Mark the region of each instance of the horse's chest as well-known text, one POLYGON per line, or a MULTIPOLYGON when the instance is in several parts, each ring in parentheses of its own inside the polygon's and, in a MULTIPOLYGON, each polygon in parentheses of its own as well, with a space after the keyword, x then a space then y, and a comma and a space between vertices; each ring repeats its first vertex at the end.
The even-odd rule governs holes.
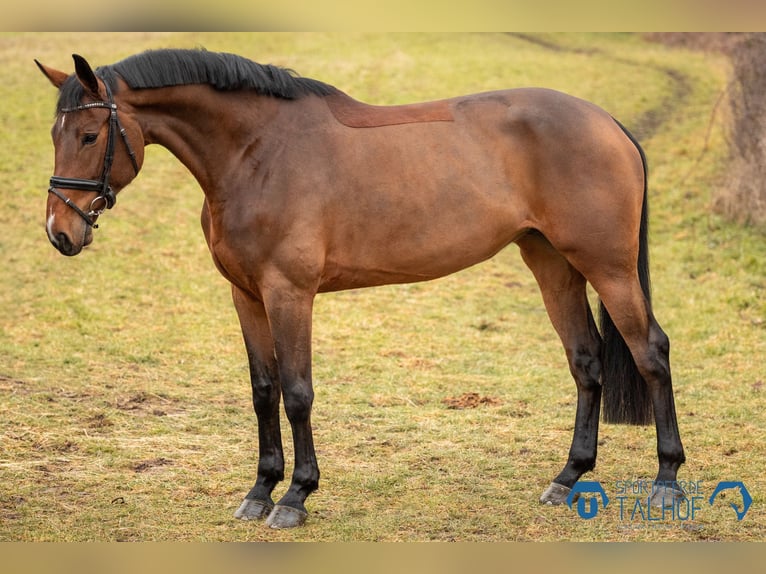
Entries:
POLYGON ((227 233, 219 217, 212 216, 206 201, 202 211, 201 224, 205 238, 214 263, 221 274, 232 283, 242 288, 252 287, 252 283, 247 276, 246 267, 243 262, 244 251, 236 245, 237 241, 227 233))

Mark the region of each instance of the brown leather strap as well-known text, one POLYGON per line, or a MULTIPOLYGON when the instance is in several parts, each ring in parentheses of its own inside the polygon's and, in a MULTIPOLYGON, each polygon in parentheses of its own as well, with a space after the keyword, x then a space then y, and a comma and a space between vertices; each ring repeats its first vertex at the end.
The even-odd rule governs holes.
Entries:
POLYGON ((370 105, 357 101, 345 94, 340 93, 327 96, 325 99, 335 118, 341 123, 349 127, 364 128, 413 123, 445 121, 454 121, 451 105, 448 100, 443 100, 405 105, 385 106, 370 105))

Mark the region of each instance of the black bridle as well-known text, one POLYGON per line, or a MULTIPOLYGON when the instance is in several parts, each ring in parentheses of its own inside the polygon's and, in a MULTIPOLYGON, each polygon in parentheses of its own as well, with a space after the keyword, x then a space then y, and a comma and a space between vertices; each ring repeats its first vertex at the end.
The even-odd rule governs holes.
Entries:
POLYGON ((135 154, 128 140, 126 130, 122 127, 117 112, 117 105, 114 103, 110 87, 104 82, 108 101, 98 101, 84 104, 70 108, 60 109, 63 114, 97 108, 104 108, 110 110, 107 141, 102 175, 100 180, 95 180, 54 176, 50 177, 50 186, 48 192, 55 195, 82 217, 89 227, 98 228, 95 219, 107 209, 111 209, 116 201, 116 194, 109 184, 109 180, 115 152, 115 133, 119 132, 124 142, 136 174, 140 171, 135 154), (57 188, 60 188, 97 193, 99 194, 91 203, 87 213, 76 205, 57 188), (103 201, 103 205, 98 204, 103 201))

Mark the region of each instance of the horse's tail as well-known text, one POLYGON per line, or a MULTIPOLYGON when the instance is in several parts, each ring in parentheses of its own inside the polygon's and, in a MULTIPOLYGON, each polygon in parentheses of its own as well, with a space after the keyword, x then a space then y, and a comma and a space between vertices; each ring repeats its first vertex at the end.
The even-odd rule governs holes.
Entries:
MULTIPOLYGON (((602 339, 602 350, 601 354, 602 372, 603 418, 605 422, 644 425, 650 424, 653 419, 653 411, 647 385, 638 371, 631 353, 604 306, 601 302, 599 310, 602 339)), ((637 268, 641 286, 647 301, 651 303, 651 295, 648 250, 648 214, 647 161, 643 150, 633 135, 621 124, 615 120, 637 149, 642 161, 644 176, 643 200, 639 234, 639 248, 637 268)))

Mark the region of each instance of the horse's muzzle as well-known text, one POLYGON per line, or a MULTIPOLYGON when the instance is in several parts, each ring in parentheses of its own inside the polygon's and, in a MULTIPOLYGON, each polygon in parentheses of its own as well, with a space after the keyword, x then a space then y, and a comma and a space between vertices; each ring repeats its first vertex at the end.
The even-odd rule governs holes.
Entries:
POLYGON ((49 232, 48 237, 52 245, 62 254, 66 256, 74 256, 80 253, 82 249, 92 243, 93 239, 92 227, 86 227, 82 237, 82 242, 74 242, 66 232, 59 232, 55 233, 49 232))

